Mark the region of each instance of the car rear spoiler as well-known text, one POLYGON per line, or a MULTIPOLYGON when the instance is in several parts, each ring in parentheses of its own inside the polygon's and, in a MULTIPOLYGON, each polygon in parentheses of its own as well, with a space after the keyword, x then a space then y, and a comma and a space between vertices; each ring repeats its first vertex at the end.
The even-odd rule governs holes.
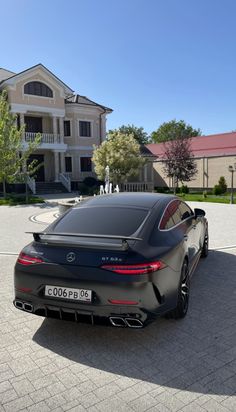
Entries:
MULTIPOLYGON (((64 232, 59 233, 41 232, 25 232, 32 235, 33 233, 33 237, 36 242, 40 242, 42 240, 41 237, 42 236, 67 237, 74 238, 83 238, 102 239, 117 240, 121 240, 122 249, 125 250, 129 249, 130 245, 129 245, 128 241, 142 241, 142 238, 130 236, 109 235, 87 234, 76 234, 64 232)), ((117 248, 117 244, 111 244, 109 243, 105 244, 101 243, 94 245, 96 244, 87 243, 83 244, 82 242, 81 246, 103 246, 110 247, 112 246, 117 248)))

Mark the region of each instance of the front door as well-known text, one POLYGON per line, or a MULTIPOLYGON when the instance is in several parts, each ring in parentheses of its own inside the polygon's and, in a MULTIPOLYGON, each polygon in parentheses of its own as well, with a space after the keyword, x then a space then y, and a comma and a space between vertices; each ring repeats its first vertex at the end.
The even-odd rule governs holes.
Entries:
POLYGON ((39 165, 39 163, 43 163, 40 168, 36 171, 34 177, 37 182, 44 182, 45 180, 45 176, 44 159, 44 155, 34 154, 32 155, 30 155, 28 160, 28 164, 30 164, 33 160, 37 160, 39 165))

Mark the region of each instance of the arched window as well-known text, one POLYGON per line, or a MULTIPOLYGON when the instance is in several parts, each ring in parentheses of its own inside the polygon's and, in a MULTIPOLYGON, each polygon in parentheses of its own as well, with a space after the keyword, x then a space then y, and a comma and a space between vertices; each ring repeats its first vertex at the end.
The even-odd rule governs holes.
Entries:
POLYGON ((39 96, 48 97, 53 97, 53 93, 51 89, 45 84, 37 81, 33 81, 26 84, 25 83, 24 89, 24 93, 27 94, 39 96))

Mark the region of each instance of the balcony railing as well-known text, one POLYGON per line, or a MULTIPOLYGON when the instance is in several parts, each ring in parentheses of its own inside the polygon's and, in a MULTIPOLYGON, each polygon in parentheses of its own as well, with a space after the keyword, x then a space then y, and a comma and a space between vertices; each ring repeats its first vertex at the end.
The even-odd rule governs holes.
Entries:
POLYGON ((149 192, 153 190, 153 182, 129 182, 121 184, 121 190, 127 192, 149 192))
POLYGON ((71 180, 69 176, 68 178, 68 175, 61 173, 59 175, 59 180, 68 191, 69 192, 71 192, 71 180))
MULTIPOLYGON (((40 133, 41 137, 41 143, 52 144, 56 143, 60 143, 60 136, 59 134, 47 133, 40 133)), ((27 142, 32 142, 35 140, 36 136, 39 133, 29 132, 25 132, 24 137, 24 141, 27 142)))

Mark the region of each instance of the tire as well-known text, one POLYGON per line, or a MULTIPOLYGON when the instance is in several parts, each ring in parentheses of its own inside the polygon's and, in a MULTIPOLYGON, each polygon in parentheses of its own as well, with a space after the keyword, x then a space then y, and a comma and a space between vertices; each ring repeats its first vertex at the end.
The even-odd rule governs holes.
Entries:
POLYGON ((166 317, 169 319, 180 319, 185 317, 187 313, 188 309, 189 300, 190 282, 188 267, 188 264, 186 260, 185 260, 182 267, 180 281, 178 289, 178 297, 177 304, 176 308, 167 314, 166 317))
POLYGON ((209 243, 209 239, 208 232, 206 232, 204 237, 204 241, 201 253, 201 258, 206 258, 208 255, 209 248, 208 250, 209 243))

